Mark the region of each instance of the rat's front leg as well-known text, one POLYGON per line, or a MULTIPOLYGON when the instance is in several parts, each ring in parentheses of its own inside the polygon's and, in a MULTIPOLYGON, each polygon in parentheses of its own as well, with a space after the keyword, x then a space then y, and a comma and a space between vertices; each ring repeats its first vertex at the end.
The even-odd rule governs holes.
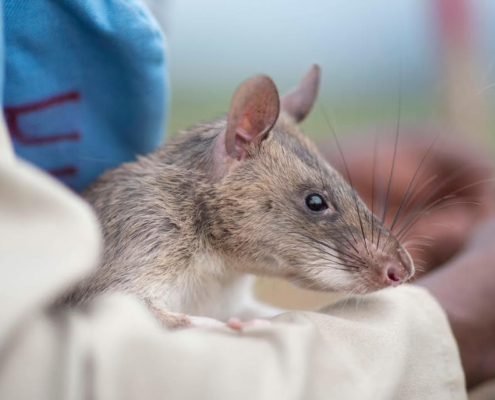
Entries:
POLYGON ((190 317, 188 315, 180 313, 172 312, 166 309, 161 303, 162 302, 147 297, 144 301, 148 308, 156 319, 165 327, 171 329, 177 329, 184 328, 188 327, 191 323, 190 317))
POLYGON ((225 327, 226 324, 213 318, 192 316, 181 313, 171 312, 164 307, 160 301, 154 300, 149 298, 145 300, 146 305, 158 321, 164 326, 169 329, 178 329, 200 327, 204 327, 208 328, 215 327, 225 327))

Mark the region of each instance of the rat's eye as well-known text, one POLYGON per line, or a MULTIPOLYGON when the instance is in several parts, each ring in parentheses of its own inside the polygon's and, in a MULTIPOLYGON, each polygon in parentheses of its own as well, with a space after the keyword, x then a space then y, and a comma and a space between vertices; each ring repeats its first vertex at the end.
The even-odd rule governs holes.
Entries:
POLYGON ((328 207, 325 201, 321 195, 317 194, 310 194, 305 198, 306 206, 312 211, 317 212, 321 212, 328 208, 328 207))

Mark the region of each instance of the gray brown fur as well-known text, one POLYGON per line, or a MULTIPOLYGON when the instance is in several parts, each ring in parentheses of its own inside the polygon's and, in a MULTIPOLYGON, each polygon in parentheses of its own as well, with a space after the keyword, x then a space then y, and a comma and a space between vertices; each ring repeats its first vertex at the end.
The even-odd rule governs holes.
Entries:
MULTIPOLYGON (((379 228, 384 244, 389 233, 356 196, 358 213, 352 190, 343 178, 325 160, 311 141, 302 134, 294 118, 283 112, 266 139, 246 146, 246 159, 219 180, 211 171, 215 171, 214 147, 226 128, 226 118, 199 124, 176 137, 156 152, 106 172, 84 192, 83 196, 92 204, 101 222, 105 244, 101 264, 94 274, 67 293, 59 302, 73 306, 80 306, 97 295, 112 291, 129 292, 144 300, 159 319, 169 326, 186 325, 188 319, 168 303, 164 309, 154 301, 161 296, 160 289, 189 284, 191 280, 211 280, 212 270, 201 271, 195 261, 199 254, 213 254, 229 268, 239 273, 279 277, 314 289, 368 292, 384 286, 376 281, 375 264, 392 259, 404 260, 403 249, 393 237, 388 241, 386 249, 374 251, 372 258, 367 254, 361 232, 361 223, 369 246, 372 218, 376 236, 379 228), (324 193, 333 211, 324 216, 310 212, 305 205, 305 196, 312 192, 324 193), (320 243, 326 243, 344 252, 339 254, 350 266, 345 272, 332 267, 329 249, 320 243), (349 243, 356 247, 365 263, 357 265, 355 259, 342 254, 355 254, 349 243)), ((221 270, 217 278, 223 279, 221 270)))

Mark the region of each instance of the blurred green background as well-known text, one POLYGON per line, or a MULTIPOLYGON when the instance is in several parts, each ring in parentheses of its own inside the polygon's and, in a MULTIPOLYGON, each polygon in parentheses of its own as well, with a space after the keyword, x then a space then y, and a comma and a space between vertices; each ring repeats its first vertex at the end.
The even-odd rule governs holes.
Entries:
MULTIPOLYGON (((402 135, 431 133, 433 139, 444 124, 448 133, 458 130, 472 138, 479 137, 486 148, 487 138, 493 142, 495 98, 495 0, 305 0, 148 0, 165 29, 169 50, 171 94, 169 113, 169 136, 199 121, 213 118, 226 112, 232 92, 246 78, 257 73, 268 74, 273 78, 282 93, 290 89, 314 61, 321 64, 323 75, 320 102, 340 137, 351 133, 364 135, 387 134, 395 131, 399 106, 399 86, 402 135), (406 129, 408 124, 415 128, 406 129)), ((283 281, 260 279, 256 290, 257 296, 268 303, 292 309, 310 309, 334 300, 335 295, 298 290, 283 281)), ((319 140, 332 135, 321 110, 317 105, 302 126, 311 137, 319 140)), ((358 137, 347 136, 343 152, 353 143, 360 143, 358 137)), ((387 175, 390 167, 383 163, 387 175)))
MULTIPOLYGON (((494 124, 495 89, 489 86, 495 82, 495 0, 311 0, 305 1, 283 0, 149 0, 165 30, 169 49, 171 92, 168 131, 169 136, 199 121, 213 118, 227 111, 230 96, 241 81, 256 73, 266 73, 274 79, 281 92, 289 90, 314 61, 322 65, 323 76, 320 103, 330 115, 338 133, 343 135, 350 131, 396 124, 399 101, 399 85, 401 85, 401 123, 443 122, 454 125, 467 132, 475 131, 492 135, 494 124)), ((330 133, 320 108, 316 107, 302 127, 312 137, 321 137, 330 133)))

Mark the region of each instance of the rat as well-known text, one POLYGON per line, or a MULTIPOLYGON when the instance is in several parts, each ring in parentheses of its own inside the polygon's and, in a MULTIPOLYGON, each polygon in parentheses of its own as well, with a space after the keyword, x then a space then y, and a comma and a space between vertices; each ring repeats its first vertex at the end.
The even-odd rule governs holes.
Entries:
POLYGON ((281 98, 272 79, 264 75, 256 75, 243 82, 233 94, 227 115, 195 126, 181 133, 154 152, 105 172, 82 194, 96 211, 103 232, 104 248, 100 264, 93 274, 74 286, 58 300, 66 306, 81 307, 96 296, 107 292, 124 291, 141 299, 162 324, 170 328, 202 325, 235 317, 246 319, 272 317, 281 311, 254 300, 251 290, 254 276, 283 278, 297 286, 316 290, 364 294, 406 282, 415 272, 411 257, 389 230, 369 210, 351 186, 322 156, 313 142, 301 132, 299 124, 309 113, 317 97, 320 83, 320 67, 315 63, 294 89, 281 98))

